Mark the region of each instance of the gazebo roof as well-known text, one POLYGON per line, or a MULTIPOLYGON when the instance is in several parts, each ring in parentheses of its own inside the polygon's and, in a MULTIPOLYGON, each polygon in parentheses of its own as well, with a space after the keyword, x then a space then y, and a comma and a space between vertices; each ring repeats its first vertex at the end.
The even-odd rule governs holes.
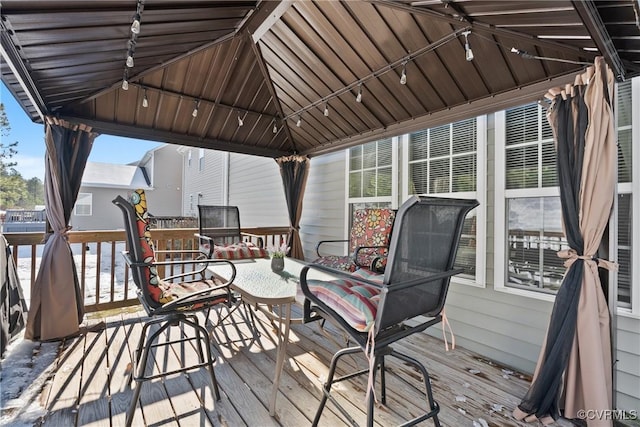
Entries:
POLYGON ((92 126, 96 132, 164 142, 273 157, 294 153, 316 155, 373 140, 465 118, 540 99, 548 88, 567 83, 597 56, 603 56, 620 81, 640 74, 640 0, 587 1, 381 0, 325 1, 89 0, 2 0, 2 79, 33 121, 41 123, 47 114, 92 126), (141 15, 141 32, 135 35, 129 30, 137 9, 141 15), (465 39, 474 54, 473 61, 466 61, 465 39), (134 56, 133 68, 124 63, 129 51, 134 56), (406 84, 400 84, 403 68, 406 72, 406 84), (129 89, 121 88, 126 73, 129 89), (355 102, 358 91, 362 92, 361 102, 355 102), (146 95, 148 107, 141 105, 146 95))

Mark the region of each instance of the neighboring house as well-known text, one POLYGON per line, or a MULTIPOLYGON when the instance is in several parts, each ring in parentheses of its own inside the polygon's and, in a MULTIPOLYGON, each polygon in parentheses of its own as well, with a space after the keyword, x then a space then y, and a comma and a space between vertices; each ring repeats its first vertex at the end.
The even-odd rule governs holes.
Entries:
MULTIPOLYGON (((528 373, 533 372, 546 331, 556 291, 564 271, 561 261, 554 253, 567 245, 562 232, 552 133, 547 123, 542 105, 530 104, 471 119, 365 144, 348 150, 312 158, 304 199, 300 232, 306 259, 313 261, 318 240, 347 237, 352 209, 367 205, 381 205, 396 208, 413 193, 478 199, 481 205, 468 216, 457 263, 465 272, 453 279, 446 308, 458 344, 500 363, 528 373)), ((640 149, 640 77, 617 85, 616 108, 619 152, 617 209, 613 216, 609 257, 620 264, 615 332, 616 352, 616 400, 618 409, 635 410, 640 406, 640 263, 632 261, 640 250, 640 149)), ((267 225, 286 225, 286 210, 279 171, 272 160, 187 148, 185 152, 185 209, 193 209, 201 192, 201 201, 241 206, 241 214, 252 221, 267 220, 267 225)))
POLYGON ((92 162, 87 162, 77 200, 71 215, 70 224, 74 230, 111 230, 124 228, 122 217, 116 207, 112 204, 112 200, 118 195, 124 195, 128 192, 137 188, 143 188, 147 190, 153 190, 141 167, 134 165, 126 165, 92 162))
POLYGON ((147 190, 147 198, 152 209, 150 213, 155 216, 181 216, 182 182, 182 159, 175 145, 164 144, 147 152, 140 161, 126 165, 91 162, 87 162, 78 197, 71 218, 70 223, 75 230, 103 230, 123 228, 122 218, 112 201, 117 195, 124 195, 128 192, 140 188, 147 190))

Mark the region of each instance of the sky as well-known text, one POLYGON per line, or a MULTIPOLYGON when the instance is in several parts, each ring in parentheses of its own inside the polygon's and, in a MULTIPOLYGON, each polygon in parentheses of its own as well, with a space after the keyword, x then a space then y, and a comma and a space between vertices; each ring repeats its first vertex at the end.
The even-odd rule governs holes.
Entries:
MULTIPOLYGON (((44 125, 33 123, 2 82, 0 101, 4 104, 7 117, 11 126, 11 130, 8 136, 2 136, 2 144, 7 144, 19 141, 17 148, 18 154, 11 159, 17 163, 15 169, 26 179, 37 177, 44 181, 44 155, 45 151, 44 134, 44 125)), ((127 164, 141 159, 144 153, 162 144, 156 142, 106 135, 100 135, 95 140, 88 161, 121 164, 127 164)))

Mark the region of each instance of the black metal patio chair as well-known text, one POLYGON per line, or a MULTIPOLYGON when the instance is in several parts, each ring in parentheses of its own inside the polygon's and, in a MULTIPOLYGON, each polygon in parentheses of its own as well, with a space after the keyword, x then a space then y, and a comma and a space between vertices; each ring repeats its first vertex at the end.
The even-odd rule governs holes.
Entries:
POLYGON ((221 400, 214 370, 209 333, 195 315, 199 312, 204 312, 207 318, 212 307, 222 304, 231 305, 234 299, 229 286, 235 277, 235 266, 228 260, 204 260, 197 258, 202 252, 194 250, 155 251, 151 237, 145 194, 143 190, 135 190, 127 200, 120 195, 112 201, 123 213, 128 250, 122 253, 131 270, 138 297, 149 318, 144 324, 138 343, 130 379, 136 381, 134 392, 126 417, 126 425, 131 426, 143 382, 164 376, 204 367, 208 367, 216 400, 221 400), (190 365, 181 362, 181 368, 166 372, 159 372, 154 374, 153 365, 148 370, 147 363, 153 349, 160 346, 167 346, 194 340, 195 348, 198 354, 198 363, 190 365), (191 327, 196 334, 190 338, 183 335, 181 339, 162 342, 158 339, 172 326, 191 327), (228 264, 230 277, 223 282, 219 279, 205 279, 206 267, 213 263, 217 264, 221 263, 228 264), (177 266, 184 272, 160 279, 157 267, 163 267, 171 272, 177 266), (156 255, 167 252, 173 256, 180 256, 180 260, 156 262, 156 255), (152 330, 148 329, 153 325, 158 325, 152 330))
POLYGON ((304 310, 304 321, 327 320, 342 329, 358 345, 338 350, 332 359, 327 380, 323 388, 323 396, 312 425, 317 425, 329 398, 352 425, 357 425, 356 421, 331 395, 332 384, 368 373, 367 425, 372 427, 374 418, 374 394, 376 372, 380 367, 381 402, 386 405, 384 357, 393 356, 414 367, 422 374, 428 407, 426 412, 408 421, 403 425, 413 425, 430 418, 439 426, 439 407, 433 397, 428 371, 420 361, 395 350, 392 344, 413 334, 420 332, 441 321, 450 278, 462 271, 453 267, 465 217, 479 203, 474 200, 451 199, 414 196, 402 205, 396 215, 385 272, 380 276, 363 269, 349 275, 321 265, 310 264, 301 271, 300 284, 305 297, 304 310), (363 351, 369 361, 369 368, 335 378, 337 364, 343 356, 363 351), (315 269, 334 274, 335 280, 314 280, 311 271, 315 269))
POLYGON ((234 260, 241 259, 264 258, 270 257, 267 249, 249 242, 243 242, 243 234, 241 231, 239 210, 237 206, 213 205, 198 205, 199 218, 198 216, 199 231, 196 235, 200 241, 200 246, 203 251, 207 253, 208 258, 217 258, 234 260))

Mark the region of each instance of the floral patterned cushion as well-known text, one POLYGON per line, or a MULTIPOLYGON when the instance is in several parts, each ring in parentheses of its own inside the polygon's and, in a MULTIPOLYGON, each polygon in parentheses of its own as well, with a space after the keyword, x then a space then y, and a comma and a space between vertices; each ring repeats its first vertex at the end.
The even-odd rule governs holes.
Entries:
POLYGON ((363 249, 358 252, 357 266, 351 256, 356 248, 366 246, 388 246, 390 241, 390 237, 395 216, 395 211, 391 209, 377 208, 369 208, 365 209, 360 209, 355 211, 350 235, 349 246, 349 254, 344 256, 338 256, 332 255, 320 257, 314 261, 314 263, 345 271, 354 272, 360 266, 369 267, 376 257, 382 257, 374 267, 377 270, 383 270, 386 264, 387 249, 363 249))
MULTIPOLYGON (((146 276, 147 291, 153 301, 161 305, 168 303, 176 299, 196 291, 208 288, 216 284, 211 280, 207 280, 184 283, 172 283, 164 281, 159 278, 157 270, 155 266, 150 266, 143 271, 146 276)), ((154 247, 150 231, 145 190, 139 189, 129 194, 129 201, 134 207, 136 218, 137 233, 142 247, 143 259, 145 263, 152 263, 156 262, 154 247)), ((227 293, 220 294, 220 300, 211 300, 206 302, 206 305, 214 305, 227 300, 227 293)), ((183 307, 185 310, 201 308, 203 304, 198 304, 197 306, 183 307)))

